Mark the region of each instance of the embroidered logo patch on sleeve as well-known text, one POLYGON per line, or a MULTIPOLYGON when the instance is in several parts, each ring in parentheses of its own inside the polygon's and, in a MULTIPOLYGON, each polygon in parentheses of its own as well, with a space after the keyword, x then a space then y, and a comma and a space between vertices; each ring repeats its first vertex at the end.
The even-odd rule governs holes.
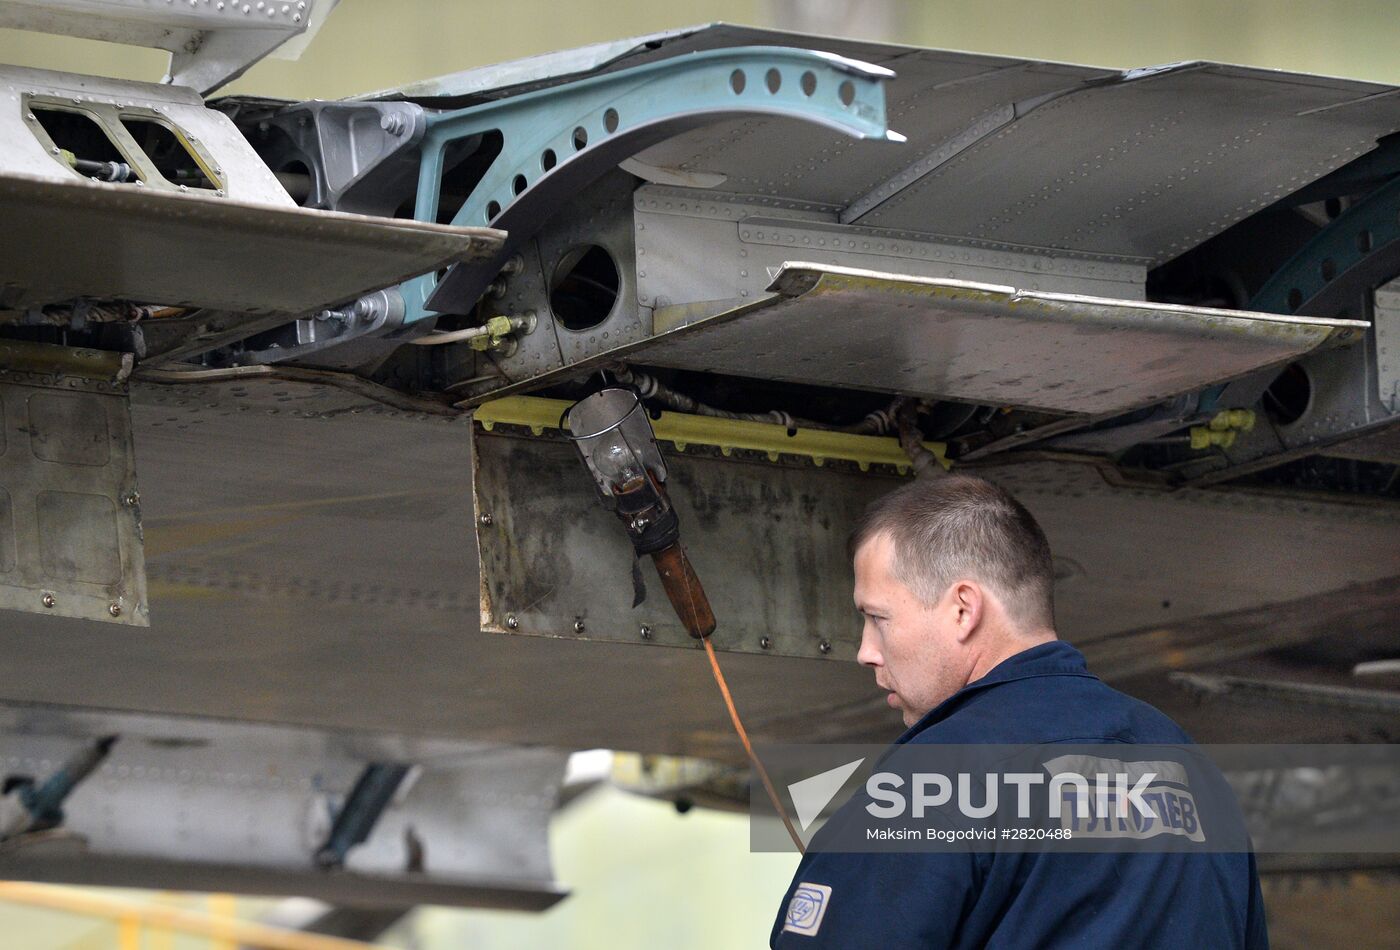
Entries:
POLYGON ((832 888, 827 885, 802 882, 794 891, 786 912, 783 931, 812 936, 817 935, 830 900, 832 888))

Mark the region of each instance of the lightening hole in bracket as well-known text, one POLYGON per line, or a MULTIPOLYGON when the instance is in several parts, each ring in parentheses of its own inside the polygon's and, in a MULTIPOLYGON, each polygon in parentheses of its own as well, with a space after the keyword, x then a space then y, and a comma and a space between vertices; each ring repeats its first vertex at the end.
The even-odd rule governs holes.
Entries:
POLYGON ((771 94, 777 93, 781 87, 782 83, 782 77, 780 71, 775 68, 771 68, 766 72, 765 79, 765 83, 768 90, 771 94))
POLYGON ((1284 368, 1268 387, 1263 396, 1264 409, 1269 418, 1278 426, 1288 426, 1298 421, 1308 412, 1312 398, 1312 382, 1307 370, 1300 364, 1295 362, 1284 368))
POLYGON ((586 129, 581 126, 575 128, 572 135, 572 140, 575 150, 582 150, 588 145, 588 134, 586 129))
POLYGON ((740 69, 736 69, 731 74, 729 82, 732 90, 735 94, 742 94, 746 87, 747 80, 744 71, 740 69))
POLYGON ((620 117, 618 113, 615 109, 609 108, 604 112, 604 127, 608 133, 612 133, 616 131, 620 123, 620 117))
POLYGON ((810 71, 806 71, 801 75, 800 84, 803 94, 809 97, 815 94, 817 86, 817 80, 815 74, 810 71))
POLYGON ((512 181, 512 193, 518 196, 526 190, 528 183, 526 177, 522 174, 517 174, 512 181))
POLYGON ((588 330, 602 323, 608 318, 617 302, 620 286, 620 274, 615 260, 605 249, 597 245, 584 245, 572 249, 561 258, 554 271, 550 293, 550 306, 558 322, 567 329, 575 331, 588 330))
POLYGON ((849 80, 845 80, 840 85, 838 89, 839 99, 843 105, 849 107, 854 102, 855 96, 855 85, 849 80))
POLYGON ((548 171, 554 168, 557 163, 556 153, 551 149, 547 149, 542 153, 540 162, 541 166, 544 171, 548 171))

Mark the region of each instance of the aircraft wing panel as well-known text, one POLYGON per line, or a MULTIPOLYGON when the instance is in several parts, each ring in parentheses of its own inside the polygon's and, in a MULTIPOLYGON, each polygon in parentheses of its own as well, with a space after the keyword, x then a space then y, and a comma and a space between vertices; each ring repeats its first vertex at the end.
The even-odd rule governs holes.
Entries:
POLYGON ((237 311, 254 314, 313 312, 455 262, 485 256, 500 246, 503 235, 497 231, 240 202, 96 183, 51 181, 19 175, 0 176, 0 218, 7 223, 0 241, 0 308, 19 309, 82 296, 237 311))
POLYGON ((688 308, 656 311, 656 337, 630 350, 628 356, 652 364, 748 377, 814 382, 1090 415, 1129 409, 1296 357, 1331 339, 1350 340, 1367 324, 1020 290, 1012 287, 884 273, 832 266, 788 262, 769 287, 774 297, 687 323, 688 308))

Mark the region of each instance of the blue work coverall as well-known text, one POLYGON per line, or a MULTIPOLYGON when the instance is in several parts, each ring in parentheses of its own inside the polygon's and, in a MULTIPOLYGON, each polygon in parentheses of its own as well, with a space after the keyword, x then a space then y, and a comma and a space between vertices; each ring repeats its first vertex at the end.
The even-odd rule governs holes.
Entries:
MULTIPOLYGON (((819 833, 799 865, 773 926, 769 945, 780 950, 820 948, 900 950, 904 948, 1138 948, 1266 948, 1268 944, 1254 855, 1247 853, 1059 853, 1051 852, 821 853, 819 833), (805 884, 827 897, 816 934, 783 930, 794 891, 805 884)), ((1050 641, 1012 656, 929 712, 897 740, 897 744, 1151 743, 1181 745, 1191 741, 1178 725, 1151 706, 1113 690, 1088 671, 1083 655, 1064 641, 1050 641)), ((860 795, 843 808, 859 807, 860 795)))

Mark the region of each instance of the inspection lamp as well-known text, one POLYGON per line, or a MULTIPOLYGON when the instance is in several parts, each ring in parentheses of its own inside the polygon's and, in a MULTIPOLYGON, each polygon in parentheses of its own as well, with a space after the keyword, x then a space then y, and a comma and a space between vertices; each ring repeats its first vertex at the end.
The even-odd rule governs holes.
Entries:
POLYGON ((705 593, 680 541, 678 517, 666 493, 667 468, 644 408, 635 391, 610 386, 573 404, 565 413, 570 437, 594 481, 603 504, 618 515, 638 556, 650 555, 670 601, 691 637, 706 638, 717 624, 705 593))

